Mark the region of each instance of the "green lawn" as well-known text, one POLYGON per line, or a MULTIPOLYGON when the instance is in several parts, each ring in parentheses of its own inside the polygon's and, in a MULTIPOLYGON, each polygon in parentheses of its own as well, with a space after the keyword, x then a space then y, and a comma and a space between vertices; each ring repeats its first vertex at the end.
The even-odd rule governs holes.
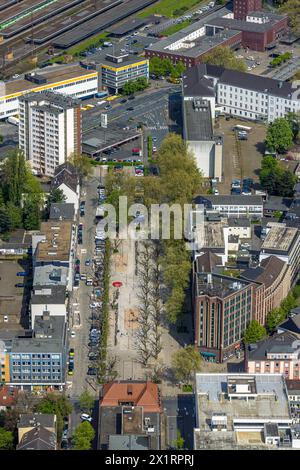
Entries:
POLYGON ((164 31, 161 32, 163 33, 160 33, 166 36, 169 36, 173 34, 190 25, 192 23, 188 20, 187 20, 183 22, 178 24, 175 24, 168 28, 164 31))
POLYGON ((194 0, 176 0, 178 1, 170 0, 161 0, 149 8, 148 8, 138 15, 139 17, 144 18, 150 15, 156 14, 160 14, 170 18, 173 17, 179 16, 185 12, 180 13, 175 13, 182 8, 186 8, 186 11, 197 5, 201 5, 204 1, 194 0))

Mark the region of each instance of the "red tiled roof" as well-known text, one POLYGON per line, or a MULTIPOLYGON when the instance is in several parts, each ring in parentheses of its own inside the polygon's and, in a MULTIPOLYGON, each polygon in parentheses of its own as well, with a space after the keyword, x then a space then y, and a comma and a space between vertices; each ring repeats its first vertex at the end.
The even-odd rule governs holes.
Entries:
POLYGON ((18 395, 18 391, 16 388, 7 386, 0 386, 0 406, 7 406, 9 407, 14 405, 16 401, 18 395))
POLYGON ((134 404, 134 406, 143 406, 145 412, 162 412, 159 390, 157 385, 151 382, 135 382, 109 382, 103 386, 103 395, 101 401, 101 406, 118 406, 129 402, 134 404))

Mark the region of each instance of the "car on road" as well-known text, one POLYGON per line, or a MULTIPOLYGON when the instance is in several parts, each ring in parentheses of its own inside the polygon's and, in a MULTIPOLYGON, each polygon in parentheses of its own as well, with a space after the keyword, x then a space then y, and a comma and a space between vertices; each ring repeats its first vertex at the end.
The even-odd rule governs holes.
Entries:
POLYGON ((73 331, 71 331, 71 338, 75 338, 76 337, 76 333, 73 331))
POLYGON ((29 275, 29 273, 24 271, 25 272, 17 272, 17 274, 15 275, 19 276, 24 277, 29 275))
POLYGON ((242 190, 242 195, 251 195, 252 193, 251 194, 251 189, 248 187, 243 187, 242 190))
POLYGON ((89 368, 87 372, 87 375, 96 376, 97 374, 97 369, 95 368, 89 368))
POLYGON ((69 352, 69 356, 71 357, 75 357, 74 356, 75 353, 74 348, 71 348, 69 352))
POLYGON ((65 439, 67 439, 68 435, 68 428, 67 428, 63 431, 62 437, 63 441, 65 439))
POLYGON ((85 413, 83 413, 80 415, 80 419, 83 421, 87 421, 91 422, 92 421, 92 417, 89 415, 85 413))
POLYGON ((119 102, 122 103, 126 103, 127 101, 127 99, 123 99, 119 102))
POLYGON ((89 259, 88 258, 85 262, 85 266, 90 266, 91 264, 91 260, 89 259))
POLYGON ((92 308, 96 308, 101 306, 101 303, 99 302, 94 302, 90 303, 89 307, 92 308))
POLYGON ((25 286, 26 285, 22 283, 19 283, 15 284, 15 287, 20 288, 24 288, 25 286))
POLYGON ((130 107, 126 109, 128 110, 126 111, 134 111, 134 107, 130 107))

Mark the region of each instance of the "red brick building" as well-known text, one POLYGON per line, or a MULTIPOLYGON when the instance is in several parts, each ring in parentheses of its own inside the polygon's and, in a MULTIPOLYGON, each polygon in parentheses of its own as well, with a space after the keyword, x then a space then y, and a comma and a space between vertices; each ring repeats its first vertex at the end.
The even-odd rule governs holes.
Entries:
POLYGON ((237 19, 245 20, 247 16, 250 12, 256 11, 260 11, 262 8, 262 0, 234 0, 233 9, 234 14, 234 18, 237 19))

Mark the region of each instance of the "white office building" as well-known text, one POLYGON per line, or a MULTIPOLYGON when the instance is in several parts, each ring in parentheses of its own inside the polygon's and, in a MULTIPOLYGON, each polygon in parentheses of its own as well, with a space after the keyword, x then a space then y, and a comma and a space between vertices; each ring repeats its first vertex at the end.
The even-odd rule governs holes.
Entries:
POLYGON ((296 112, 300 110, 300 86, 298 82, 289 83, 274 79, 223 68, 206 64, 201 64, 187 70, 183 78, 183 86, 184 94, 189 93, 189 87, 192 86, 192 94, 197 97, 201 96, 206 97, 209 95, 211 100, 211 91, 214 90, 215 104, 226 114, 251 120, 258 120, 270 122, 278 118, 283 117, 289 112, 296 112))
POLYGON ((31 93, 21 97, 19 101, 20 111, 19 138, 19 148, 24 151, 26 160, 30 163, 34 174, 41 175, 53 176, 56 167, 66 162, 73 153, 81 153, 81 114, 79 102, 70 97, 64 96, 52 92, 47 91, 38 93, 31 93))

